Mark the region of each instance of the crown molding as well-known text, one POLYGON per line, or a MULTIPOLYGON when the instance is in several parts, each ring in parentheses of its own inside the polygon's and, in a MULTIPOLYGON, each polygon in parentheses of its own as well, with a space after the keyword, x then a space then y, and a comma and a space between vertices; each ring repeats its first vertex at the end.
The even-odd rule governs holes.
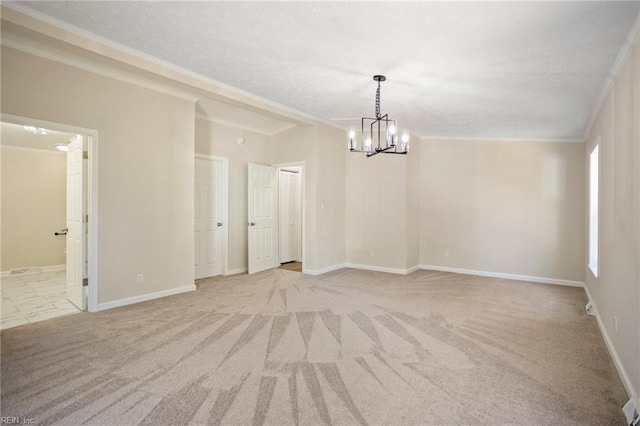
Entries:
POLYGON ((83 59, 65 55, 30 44, 26 41, 4 36, 1 41, 2 46, 6 47, 25 53, 66 65, 98 75, 109 78, 164 94, 179 98, 194 103, 201 98, 193 94, 153 82, 143 77, 137 76, 121 71, 110 68, 104 65, 98 65, 83 59))
POLYGON ((587 139, 606 100, 614 86, 614 83, 631 53, 640 33, 640 12, 636 17, 623 45, 614 62, 607 78, 603 86, 599 97, 593 109, 587 126, 583 135, 583 140, 587 139))
POLYGON ((321 124, 342 129, 333 123, 231 86, 186 69, 105 38, 17 3, 11 1, 2 3, 1 19, 37 33, 133 67, 168 79, 180 84, 193 88, 195 92, 208 97, 264 113, 303 125, 321 124))
POLYGON ((273 136, 289 128, 297 126, 297 124, 288 124, 282 129, 272 132, 264 131, 264 130, 240 124, 230 121, 208 116, 203 114, 197 113, 196 118, 213 123, 236 128, 248 131, 266 136, 273 136))
POLYGON ((478 142, 482 141, 487 142, 503 142, 526 143, 584 143, 584 139, 570 138, 524 138, 516 137, 512 138, 506 137, 494 137, 490 136, 484 137, 459 137, 445 136, 423 135, 419 136, 420 140, 430 140, 453 141, 459 141, 478 142))

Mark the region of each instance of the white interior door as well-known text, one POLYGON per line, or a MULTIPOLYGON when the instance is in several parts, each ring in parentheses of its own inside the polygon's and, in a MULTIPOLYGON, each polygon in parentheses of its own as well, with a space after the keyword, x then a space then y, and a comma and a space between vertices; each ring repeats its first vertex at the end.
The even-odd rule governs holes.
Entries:
POLYGON ((291 256, 294 261, 302 261, 302 184, 301 173, 299 172, 290 177, 290 194, 291 198, 290 205, 290 225, 291 256))
POLYGON ((195 229, 194 241, 195 247, 195 279, 220 275, 222 271, 223 249, 222 239, 223 221, 223 202, 222 198, 223 166, 222 161, 211 159, 195 158, 195 191, 194 195, 195 229))
POLYGON ((248 163, 248 270, 250 274, 277 267, 276 246, 276 187, 276 169, 273 167, 248 163))
POLYGON ((291 255, 290 226, 289 214, 290 212, 290 182, 289 178, 290 172, 288 172, 281 170, 279 174, 279 203, 279 243, 278 247, 279 251, 279 262, 284 263, 292 261, 291 255))
POLYGON ((297 261, 301 259, 301 224, 300 177, 298 171, 281 170, 279 176, 279 262, 282 263, 297 261))
POLYGON ((85 224, 83 219, 85 214, 84 202, 83 197, 86 192, 84 175, 83 148, 83 136, 77 136, 68 144, 67 161, 67 216, 66 275, 66 291, 68 300, 82 310, 86 310, 85 288, 83 284, 83 279, 86 262, 86 255, 85 224))

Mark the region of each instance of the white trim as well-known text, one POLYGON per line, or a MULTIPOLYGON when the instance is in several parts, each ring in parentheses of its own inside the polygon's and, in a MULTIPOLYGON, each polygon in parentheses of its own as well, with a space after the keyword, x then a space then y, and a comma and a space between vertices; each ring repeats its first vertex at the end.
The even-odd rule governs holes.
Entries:
POLYGON ((604 104, 610 92, 614 88, 614 83, 618 76, 622 68, 632 51, 640 30, 640 14, 638 14, 626 38, 625 42, 621 48, 615 61, 603 86, 598 99, 594 106, 587 126, 583 135, 583 140, 586 140, 593 127, 602 107, 604 104))
POLYGON ((88 155, 88 198, 87 202, 88 216, 88 240, 87 244, 88 266, 88 312, 94 312, 98 311, 99 293, 98 280, 99 254, 99 225, 98 227, 99 208, 98 204, 99 174, 98 170, 99 158, 98 132, 96 131, 87 135, 88 155))
POLYGON ((586 198, 587 204, 586 208, 587 212, 587 230, 586 234, 587 240, 587 266, 595 278, 599 278, 599 270, 601 239, 600 225, 601 209, 601 186, 602 179, 600 178, 601 174, 603 161, 599 151, 601 144, 601 136, 597 135, 594 142, 588 150, 587 184, 587 196, 586 198), (591 208, 593 183, 592 156, 597 148, 598 149, 597 162, 597 180, 596 184, 597 196, 597 215, 595 236, 596 240, 595 248, 592 247, 592 236, 591 232, 592 212, 591 208), (592 258, 592 249, 595 249, 595 264, 591 264, 592 258))
POLYGON ((58 265, 53 265, 40 267, 40 269, 42 273, 49 272, 57 272, 64 271, 66 268, 66 264, 62 264, 58 265))
POLYGON ((196 290, 196 285, 192 284, 167 290, 151 293, 141 295, 117 300, 109 302, 101 303, 98 306, 98 311, 101 311, 134 304, 174 295, 190 292, 196 290))
POLYGON ((475 270, 429 265, 420 265, 420 269, 463 274, 506 279, 539 283, 561 285, 575 287, 585 287, 584 283, 580 281, 576 281, 560 279, 522 275, 475 270))
POLYGON ((320 269, 315 270, 304 268, 303 269, 303 274, 305 274, 315 276, 320 275, 337 270, 342 269, 346 267, 346 264, 339 264, 331 266, 320 269))
POLYGON ((89 220, 87 242, 89 294, 88 303, 88 312, 97 312, 99 308, 98 303, 99 288, 98 275, 99 259, 98 240, 99 236, 98 229, 98 197, 99 182, 98 155, 98 146, 99 134, 97 130, 36 119, 29 118, 8 114, 0 113, 0 121, 23 125, 33 125, 67 133, 80 134, 87 137, 88 153, 88 197, 87 204, 89 220))
POLYGON ((124 71, 115 70, 104 64, 98 65, 76 58, 62 55, 53 51, 49 51, 30 45, 18 40, 3 37, 1 44, 12 49, 69 66, 101 76, 154 91, 160 93, 176 97, 194 103, 198 101, 200 97, 171 87, 156 83, 144 77, 131 74, 124 71))
POLYGON ((224 207, 222 211, 222 217, 221 219, 223 224, 222 235, 222 256, 221 275, 227 275, 229 255, 229 217, 228 213, 229 207, 229 158, 213 155, 196 153, 194 158, 215 161, 220 161, 222 164, 222 173, 223 177, 222 182, 222 192, 221 196, 224 207))
POLYGON ((391 268, 387 267, 382 267, 367 265, 350 263, 346 263, 344 267, 365 270, 389 273, 395 274, 406 275, 417 270, 418 267, 415 266, 408 269, 391 268))
POLYGON ((247 266, 242 268, 239 268, 231 270, 229 270, 224 274, 222 275, 227 276, 239 274, 246 273, 248 270, 247 266))
MULTIPOLYGON (((279 129, 269 133, 269 136, 275 136, 285 131, 298 126, 298 124, 292 123, 285 125, 279 129)), ((344 129, 339 129, 342 130, 344 129)))
POLYGON ((503 142, 526 143, 584 143, 584 139, 580 138, 531 138, 509 137, 494 137, 490 136, 484 137, 466 137, 427 135, 419 135, 418 138, 427 140, 458 141, 479 142, 477 141, 494 142, 503 142))
POLYGON ((612 342, 600 316, 595 301, 592 297, 587 286, 584 287, 589 302, 594 306, 592 311, 597 323, 602 336, 621 380, 629 397, 632 398, 638 398, 638 395, 634 387, 612 342))
MULTIPOLYGON (((256 133, 267 136, 274 136, 284 131, 297 126, 299 124, 293 123, 288 123, 279 129, 271 132, 252 127, 218 118, 208 116, 199 113, 195 115, 197 119, 199 119, 213 123, 236 128, 256 133)), ((286 120, 279 118, 273 118, 279 121, 286 121, 286 120)))

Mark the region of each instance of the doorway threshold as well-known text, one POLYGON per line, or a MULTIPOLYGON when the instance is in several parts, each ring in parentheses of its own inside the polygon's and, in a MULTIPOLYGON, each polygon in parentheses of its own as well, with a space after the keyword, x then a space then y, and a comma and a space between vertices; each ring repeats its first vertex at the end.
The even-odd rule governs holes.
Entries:
POLYGON ((288 270, 291 271, 298 272, 302 272, 302 262, 293 261, 291 262, 287 262, 280 265, 278 269, 288 270))

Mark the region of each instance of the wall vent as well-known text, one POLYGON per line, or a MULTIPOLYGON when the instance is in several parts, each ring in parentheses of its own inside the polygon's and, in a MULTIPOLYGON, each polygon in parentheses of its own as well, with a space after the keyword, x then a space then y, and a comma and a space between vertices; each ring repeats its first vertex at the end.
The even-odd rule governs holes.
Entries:
POLYGON ((626 421, 629 426, 635 426, 640 425, 640 415, 638 411, 638 408, 635 403, 634 398, 631 398, 623 407, 622 409, 626 419, 626 421))
POLYGON ((37 274, 41 272, 41 268, 37 267, 32 267, 30 268, 19 268, 10 270, 10 274, 11 276, 15 275, 32 274, 37 274))
POLYGON ((595 316, 595 309, 593 304, 590 300, 586 305, 585 308, 587 315, 591 316, 595 316))

